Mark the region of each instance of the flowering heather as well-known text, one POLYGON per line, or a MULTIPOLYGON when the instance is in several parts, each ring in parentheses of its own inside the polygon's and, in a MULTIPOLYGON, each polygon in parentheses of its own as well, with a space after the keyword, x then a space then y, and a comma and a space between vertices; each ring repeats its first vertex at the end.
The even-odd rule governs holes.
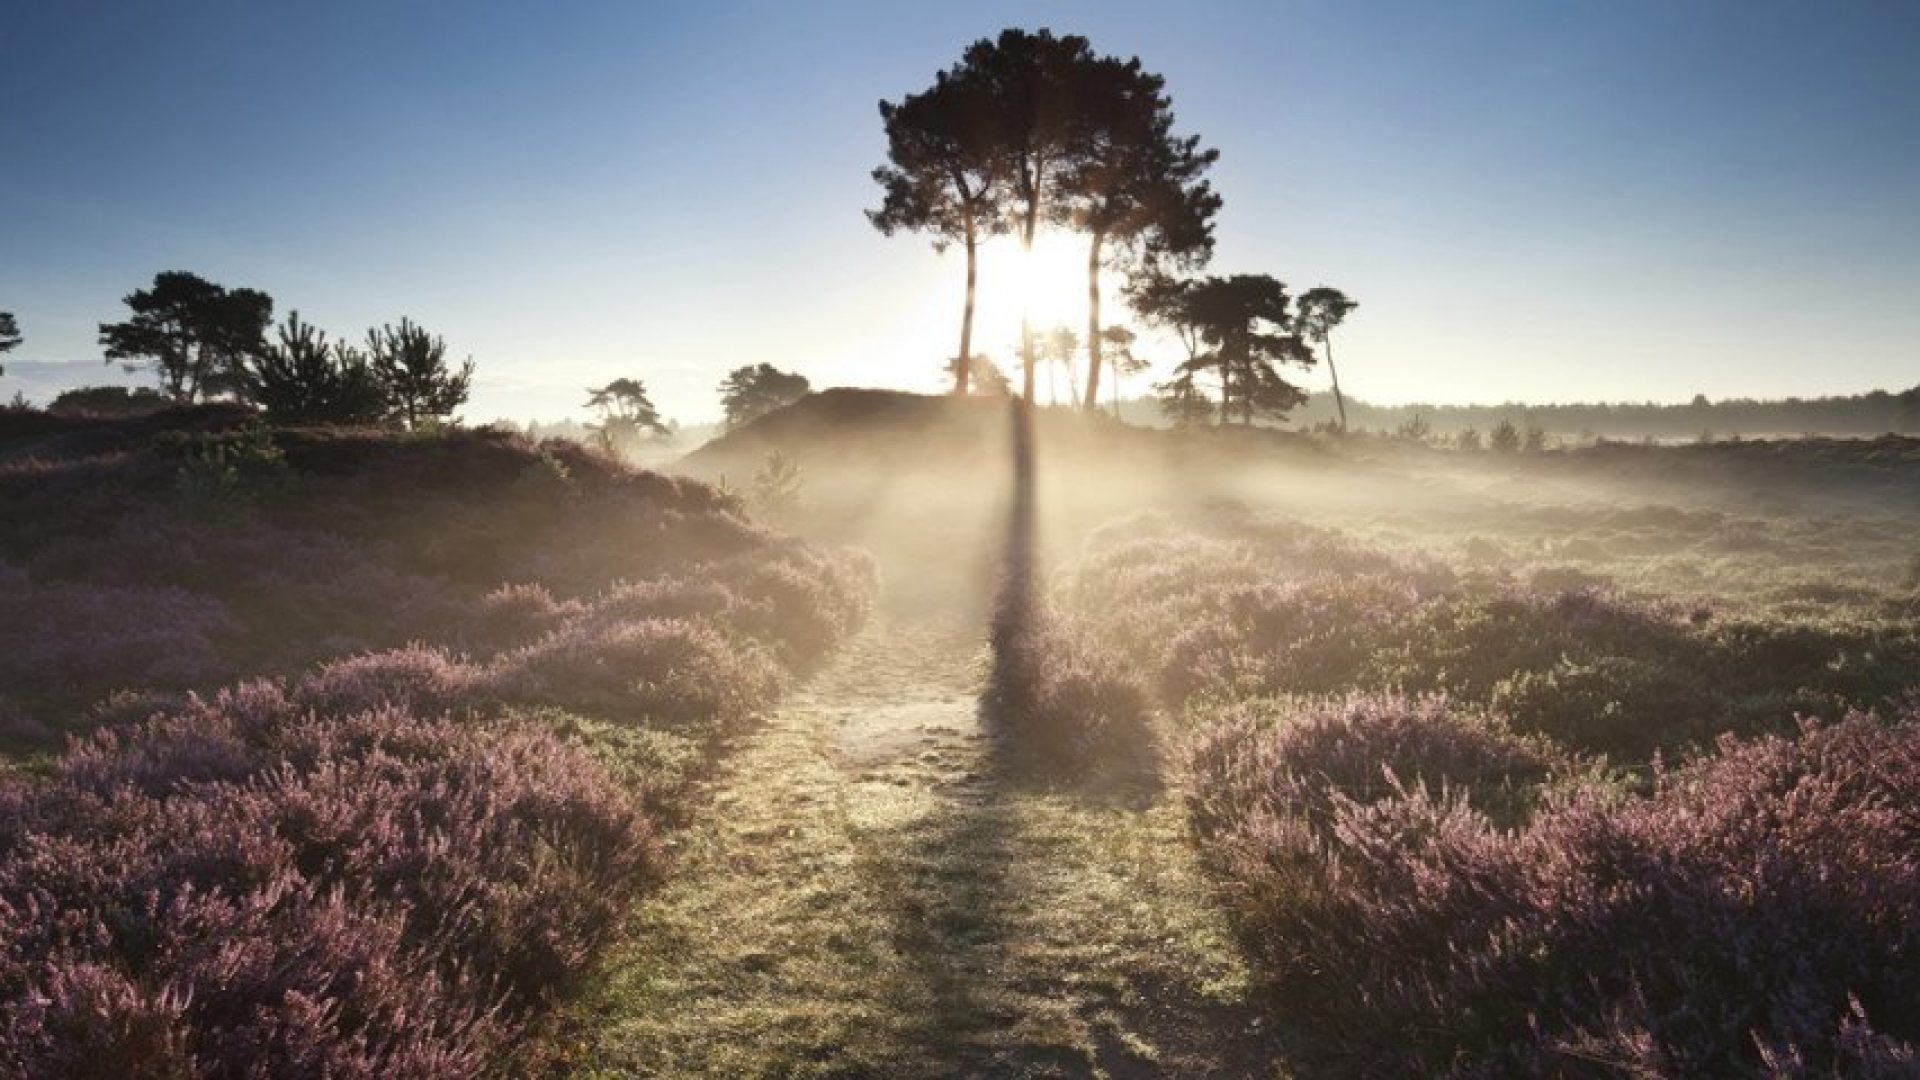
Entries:
POLYGON ((702 619, 712 623, 726 624, 743 601, 722 582, 704 576, 665 576, 639 581, 616 582, 579 607, 581 618, 600 625, 664 618, 688 620, 702 619))
POLYGON ((1167 640, 1161 667, 1160 689, 1174 702, 1200 698, 1226 699, 1273 692, 1330 693, 1354 685, 1373 662, 1376 650, 1393 625, 1421 601, 1411 584, 1391 578, 1356 578, 1284 585, 1252 586, 1215 595, 1211 617, 1196 620, 1167 640))
POLYGON ((990 717, 1012 750, 1009 759, 1028 767, 1072 773, 1151 767, 1156 749, 1145 688, 1107 651, 1100 649, 1083 629, 1044 609, 1002 632, 984 703, 990 717))
POLYGON ((500 586, 480 598, 460 627, 458 636, 463 643, 477 651, 494 652, 513 647, 549 633, 566 621, 583 613, 586 607, 578 601, 558 601, 544 585, 530 582, 500 586))
POLYGON ((15 570, 0 577, 0 683, 25 695, 71 704, 110 690, 137 687, 176 688, 221 679, 233 669, 227 656, 240 627, 221 602, 178 589, 33 583, 25 573, 15 570))
POLYGON ((425 713, 469 712, 483 709, 490 700, 491 688, 485 670, 437 649, 416 645, 407 648, 356 656, 328 663, 297 681, 293 697, 299 706, 329 715, 352 714, 390 704, 425 713))
MULTIPOLYGON (((1920 794, 1920 713, 1892 725, 1864 715, 1749 742, 1723 740, 1717 753, 1660 776, 1644 797, 1586 785, 1548 798, 1520 828, 1500 829, 1476 805, 1481 788, 1444 774, 1482 760, 1433 765, 1424 782, 1350 788, 1354 757, 1326 738, 1229 715, 1197 739, 1190 775, 1208 858, 1220 870, 1249 946, 1288 1003, 1326 1036, 1326 1051, 1348 1071, 1513 1075, 1617 1070, 1640 1075, 1905 1074, 1920 1034, 1910 1003, 1920 996, 1920 946, 1910 913, 1920 909, 1920 833, 1910 809, 1920 794)), ((1402 722, 1443 728, 1400 748, 1452 746, 1460 734, 1445 710, 1402 711, 1402 722)))
POLYGON ((770 654, 751 641, 734 641, 710 623, 678 619, 652 619, 601 623, 586 618, 571 623, 534 643, 497 659, 489 673, 503 698, 534 704, 550 704, 632 722, 717 735, 737 729, 753 712, 768 705, 781 689, 785 678, 770 654))
POLYGON ((537 1015, 584 972, 660 867, 655 829, 686 817, 693 778, 710 762, 716 735, 738 729, 783 686, 786 665, 810 661, 856 628, 873 582, 852 561, 819 555, 749 523, 709 487, 631 471, 582 450, 463 431, 440 438, 277 432, 288 465, 284 483, 221 503, 217 490, 185 495, 174 482, 177 454, 157 444, 55 465, 0 463, 0 500, 11 509, 0 535, 0 737, 44 745, 54 734, 42 718, 96 725, 35 777, 0 774, 0 1075, 448 1077, 496 1074, 537 1015))
POLYGON ((1095 542, 1063 598, 1132 667, 1154 673, 1154 688, 1169 705, 1260 696, 1368 691, 1437 692, 1499 712, 1517 729, 1546 735, 1570 748, 1640 764, 1660 752, 1708 745, 1723 730, 1752 733, 1789 729, 1795 713, 1836 715, 1851 707, 1887 707, 1920 677, 1920 624, 1897 618, 1806 619, 1729 617, 1587 589, 1537 592, 1510 582, 1462 579, 1434 566, 1392 559, 1325 532, 1287 524, 1239 526, 1205 535, 1181 534, 1150 518, 1135 538, 1118 529, 1095 542))
POLYGON ((98 733, 75 744, 43 780, 7 782, 0 811, 0 1064, 23 1075, 98 1075, 103 1063, 141 1063, 123 1074, 473 1076, 504 1048, 520 1018, 579 973, 616 924, 627 898, 656 872, 650 828, 599 764, 538 728, 451 722, 389 706, 352 716, 320 719, 298 710, 271 684, 249 684, 132 727, 98 733))
POLYGON ((1544 739, 1513 734, 1495 721, 1454 707, 1445 699, 1358 695, 1327 702, 1249 701, 1217 709, 1199 725, 1186 746, 1188 809, 1194 828, 1204 837, 1253 816, 1298 816, 1322 836, 1333 817, 1336 798, 1364 803, 1398 795, 1419 785, 1472 792, 1477 803, 1511 803, 1529 798, 1534 789, 1556 774, 1571 772, 1573 764, 1544 739))
POLYGON ((776 649, 789 664, 801 668, 812 666, 860 628, 869 614, 871 599, 878 586, 876 563, 863 553, 845 552, 826 553, 791 543, 746 557, 736 557, 703 569, 740 599, 728 620, 733 626, 776 649))
MULTIPOLYGON (((288 675, 346 655, 440 648, 493 660, 543 642, 632 639, 612 625, 698 617, 730 640, 720 652, 765 650, 788 667, 811 665, 858 626, 874 586, 870 566, 848 557, 822 554, 746 521, 729 498, 705 485, 634 471, 582 448, 485 432, 455 432, 432 438, 280 430, 271 436, 285 463, 285 483, 228 504, 180 494, 173 480, 185 451, 220 434, 171 433, 147 444, 61 463, 0 463, 0 500, 13 510, 0 534, 0 676, 7 688, 6 730, 27 739, 85 717, 86 706, 120 692, 204 689, 240 675, 288 675)), ((691 673, 644 676, 667 687, 649 699, 668 707, 690 693, 691 673)), ((757 660, 716 668, 714 678, 748 668, 747 699, 764 700, 757 660)))

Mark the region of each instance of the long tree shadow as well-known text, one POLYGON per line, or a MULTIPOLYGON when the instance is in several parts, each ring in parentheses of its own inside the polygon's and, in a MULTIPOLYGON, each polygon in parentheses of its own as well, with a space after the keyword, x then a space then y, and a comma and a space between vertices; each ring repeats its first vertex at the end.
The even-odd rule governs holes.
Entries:
MULTIPOLYGON (((943 1076, 1084 1074, 1084 1058, 1065 1046, 1044 1046, 1007 1037, 1032 1006, 1019 987, 1008 984, 1027 906, 1010 886, 1008 870, 1029 854, 1020 850, 1018 810, 1008 799, 997 739, 974 753, 971 769, 940 784, 935 805, 868 850, 863 869, 888 910, 893 949, 903 962, 895 992, 915 1017, 906 1034, 914 1049, 914 1061, 899 1063, 903 1071, 943 1076)), ((1011 488, 1004 547, 999 560, 989 631, 990 666, 979 713, 989 733, 1021 704, 1023 658, 1035 615, 1037 500, 1031 406, 1016 397, 1009 405, 1011 488)))
POLYGON ((1010 403, 1010 445, 1011 487, 1003 554, 1000 563, 989 632, 990 666, 987 686, 982 698, 982 716, 991 731, 1002 731, 1028 708, 1039 672, 1035 669, 1040 660, 1034 640, 1040 628, 1036 579, 1038 571, 1038 486, 1032 405, 1017 396, 1010 403))
POLYGON ((1182 1075, 1270 1075, 1275 1048, 1243 1005, 1206 998, 1199 985, 1232 962, 1208 951, 1204 900, 1166 895, 1184 853, 1167 809, 1095 799, 1038 785, 1008 754, 1018 743, 1003 736, 1019 722, 1037 682, 1043 609, 1038 594, 1039 527, 1034 419, 1030 406, 1016 400, 1009 407, 1012 486, 989 638, 989 663, 978 715, 989 741, 930 769, 924 758, 898 767, 926 782, 913 811, 864 846, 861 875, 874 888, 895 959, 887 992, 910 1018, 900 1032, 910 1050, 889 1075, 1111 1077, 1182 1075))
MULTIPOLYGON (((998 739, 994 739, 966 784, 948 793, 939 810, 915 823, 903 838, 892 875, 896 948, 913 962, 913 975, 928 1006, 913 1034, 926 1061, 936 1064, 939 1075, 989 1075, 1003 1073, 1009 1065, 1007 1046, 993 1047, 994 1036, 1021 1021, 1021 1003, 1004 992, 1010 949, 1018 943, 1006 870, 1016 861, 1014 808, 1007 801, 998 739)), ((1033 650, 1026 647, 1036 619, 1037 489, 1032 406, 1017 396, 1009 401, 1010 494, 1004 546, 999 562, 989 629, 990 666, 980 704, 981 718, 990 734, 1021 705, 1029 679, 1021 668, 1033 650)), ((1073 1066, 1074 1056, 1056 1048, 1052 1071, 1073 1066)), ((1041 1065, 1030 1046, 1022 1055, 1022 1072, 1041 1065)))

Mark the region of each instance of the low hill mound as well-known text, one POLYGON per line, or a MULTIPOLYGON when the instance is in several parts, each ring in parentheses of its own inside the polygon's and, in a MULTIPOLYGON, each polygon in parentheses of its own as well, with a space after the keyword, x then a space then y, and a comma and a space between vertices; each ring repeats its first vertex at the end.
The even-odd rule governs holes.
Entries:
MULTIPOLYGON (((918 471, 960 462, 970 469, 985 460, 1004 460, 1010 441, 1011 402, 1005 398, 918 394, 880 389, 836 388, 814 393, 717 437, 681 460, 678 470, 702 478, 750 476, 773 453, 835 471, 870 464, 918 471)), ((1081 464, 1108 467, 1124 462, 1136 465, 1152 461, 1176 464, 1202 456, 1259 454, 1295 461, 1325 457, 1321 448, 1305 435, 1279 429, 1227 427, 1185 432, 1123 424, 1106 415, 1063 406, 1038 408, 1033 412, 1036 442, 1044 459, 1059 467, 1081 464)))
MULTIPOLYGON (((677 594, 687 590, 724 598, 729 576, 772 573, 774 564, 798 563, 800 576, 840 573, 823 556, 749 520, 738 500, 702 482, 633 468, 580 444, 484 429, 411 434, 390 431, 264 428, 231 411, 203 408, 120 422, 41 422, 33 448, 0 460, 0 743, 49 743, 62 732, 92 725, 87 709, 119 691, 172 694, 259 675, 280 675, 337 657, 424 641, 473 655, 526 646, 612 590, 650 581, 671 615, 702 606, 677 594)), ((831 635, 782 631, 775 650, 800 658, 829 642, 831 635)), ((747 600, 786 618, 756 578, 747 600)))

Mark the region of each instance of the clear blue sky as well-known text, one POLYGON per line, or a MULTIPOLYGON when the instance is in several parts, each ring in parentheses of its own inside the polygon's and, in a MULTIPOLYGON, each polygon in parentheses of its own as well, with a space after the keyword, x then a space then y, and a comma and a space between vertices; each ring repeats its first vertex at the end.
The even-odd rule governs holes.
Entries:
MULTIPOLYGON (((1920 3, 1818 2, 1077 4, 584 4, 84 2, 11 4, 0 26, 0 309, 17 313, 29 342, 9 356, 0 396, 105 380, 94 325, 119 315, 119 298, 166 268, 263 289, 318 324, 358 337, 367 325, 411 315, 479 362, 471 420, 575 415, 588 384, 638 375, 668 414, 693 422, 717 413, 713 386, 731 366, 767 360, 827 383, 931 387, 956 330, 961 264, 915 238, 884 239, 863 221, 882 147, 875 101, 919 89, 970 41, 1012 24, 1076 32, 1165 74, 1183 124, 1221 151, 1217 271, 1268 271, 1297 287, 1338 284, 1363 303, 1338 343, 1347 388, 1370 400, 1653 399, 1843 392, 1920 384, 1920 3)), ((982 313, 991 350, 1008 324, 1004 306, 982 313)))

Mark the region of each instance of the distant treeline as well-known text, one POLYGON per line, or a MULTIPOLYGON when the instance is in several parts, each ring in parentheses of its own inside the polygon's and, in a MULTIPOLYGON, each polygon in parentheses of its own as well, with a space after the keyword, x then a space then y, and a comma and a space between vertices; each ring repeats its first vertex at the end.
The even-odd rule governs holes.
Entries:
MULTIPOLYGON (((1716 436, 1920 434, 1920 388, 1900 392, 1876 391, 1858 395, 1762 400, 1747 398, 1711 400, 1702 395, 1685 404, 1584 402, 1549 404, 1438 405, 1417 403, 1398 406, 1375 405, 1348 396, 1346 406, 1350 429, 1394 432, 1423 424, 1435 435, 1449 435, 1470 429, 1486 433, 1505 420, 1520 428, 1537 427, 1556 437, 1660 438, 1665 439, 1716 436)), ((1316 392, 1290 415, 1288 427, 1303 430, 1337 420, 1336 404, 1331 393, 1316 392)), ((1123 415, 1129 422, 1156 425, 1168 424, 1158 401, 1143 398, 1126 401, 1123 415)))

